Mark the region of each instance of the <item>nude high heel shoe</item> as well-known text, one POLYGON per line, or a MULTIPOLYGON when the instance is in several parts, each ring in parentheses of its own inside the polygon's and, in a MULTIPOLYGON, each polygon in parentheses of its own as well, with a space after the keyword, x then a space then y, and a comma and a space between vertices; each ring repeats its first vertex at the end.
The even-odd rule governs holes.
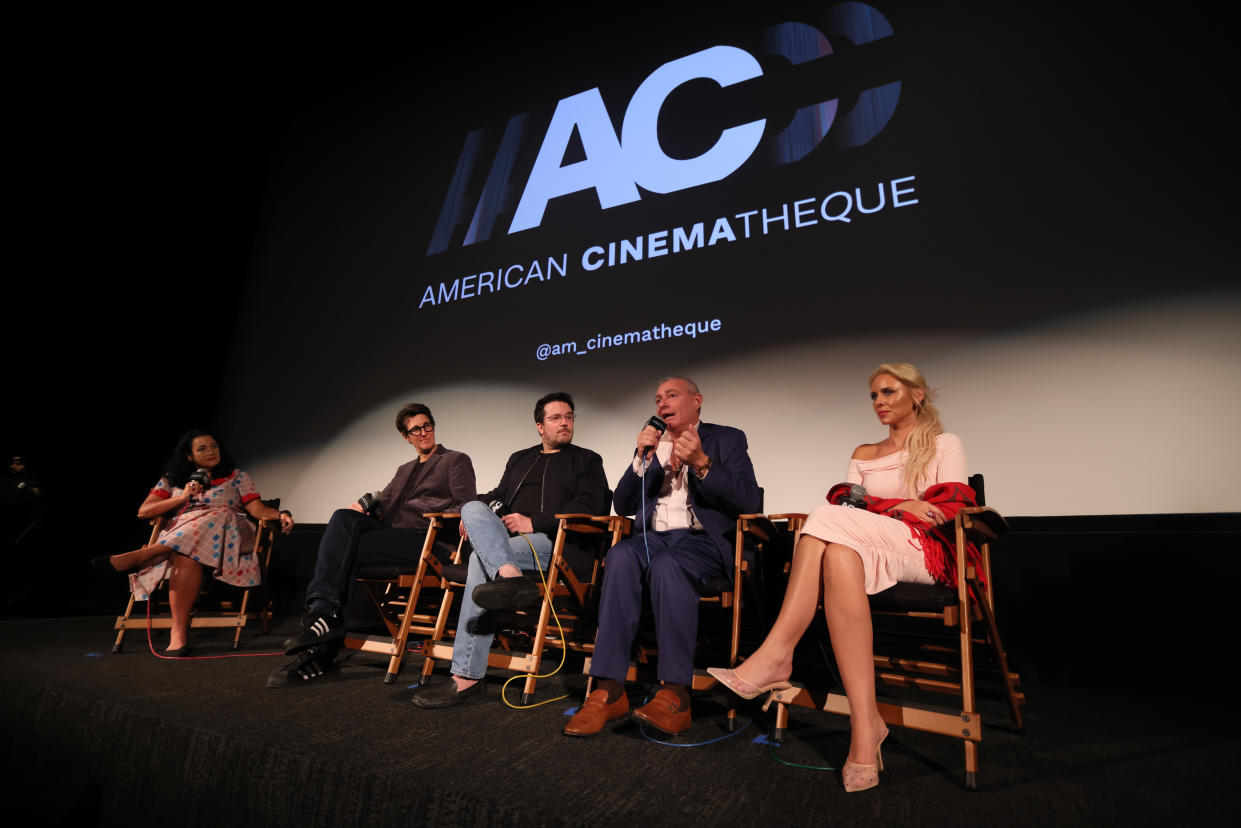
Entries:
POLYGON ((889 732, 886 728, 883 735, 879 740, 876 747, 876 762, 868 764, 854 763, 846 760, 842 769, 842 781, 846 792, 856 792, 878 786, 879 773, 883 768, 881 748, 883 742, 887 737, 889 732))
POLYGON ((708 668, 707 672, 734 693, 744 699, 752 699, 764 693, 791 689, 792 686, 786 679, 759 686, 737 675, 736 670, 725 668, 708 668))

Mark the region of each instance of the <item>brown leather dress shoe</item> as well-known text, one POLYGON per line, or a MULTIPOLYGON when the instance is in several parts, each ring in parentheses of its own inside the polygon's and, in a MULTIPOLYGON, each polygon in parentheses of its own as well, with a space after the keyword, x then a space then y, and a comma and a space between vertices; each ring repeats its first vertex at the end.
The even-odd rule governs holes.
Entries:
POLYGON ((591 736, 599 733, 611 722, 625 717, 629 712, 628 696, 623 693, 611 704, 606 703, 607 691, 602 689, 592 691, 582 706, 573 716, 564 728, 563 733, 569 736, 591 736))
POLYGON ((631 713, 633 717, 667 734, 675 736, 689 730, 692 724, 691 712, 688 706, 680 710, 681 701, 673 690, 661 689, 655 695, 652 700, 631 713))

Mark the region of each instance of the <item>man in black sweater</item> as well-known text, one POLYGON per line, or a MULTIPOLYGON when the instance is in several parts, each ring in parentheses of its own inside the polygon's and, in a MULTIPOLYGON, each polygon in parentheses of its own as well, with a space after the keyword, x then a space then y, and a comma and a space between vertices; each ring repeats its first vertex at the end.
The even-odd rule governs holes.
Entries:
POLYGON ((535 404, 534 419, 542 443, 512 454, 497 488, 462 506, 462 532, 473 545, 455 640, 451 680, 421 688, 412 699, 421 708, 449 707, 483 693, 485 672, 493 634, 478 622, 484 611, 508 611, 531 608, 541 603, 542 587, 522 575, 521 568, 534 569, 536 553, 539 567, 545 570, 550 561, 559 513, 608 514, 611 495, 599 454, 572 444, 575 414, 573 397, 561 391, 544 396, 535 404))

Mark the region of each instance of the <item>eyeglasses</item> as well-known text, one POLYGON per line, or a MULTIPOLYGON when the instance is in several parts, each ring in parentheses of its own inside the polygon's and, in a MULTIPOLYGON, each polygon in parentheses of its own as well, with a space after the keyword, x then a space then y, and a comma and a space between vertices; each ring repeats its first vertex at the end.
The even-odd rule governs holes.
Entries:
POLYGON ((556 424, 564 421, 571 422, 575 422, 575 414, 571 412, 566 414, 560 414, 548 415, 544 418, 544 422, 556 424))
POLYGON ((402 432, 405 436, 414 435, 419 435, 433 431, 435 427, 433 423, 425 423, 427 424, 414 426, 402 432))

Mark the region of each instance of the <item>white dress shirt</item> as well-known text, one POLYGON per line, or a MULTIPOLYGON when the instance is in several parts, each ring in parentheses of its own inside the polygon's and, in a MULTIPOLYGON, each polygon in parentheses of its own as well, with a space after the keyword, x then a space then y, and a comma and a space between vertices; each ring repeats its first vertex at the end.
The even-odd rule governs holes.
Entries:
MULTIPOLYGON (((688 476, 691 470, 689 463, 681 463, 679 469, 673 469, 673 440, 669 432, 665 432, 656 447, 654 461, 648 459, 645 464, 649 466, 652 462, 659 462, 665 472, 660 492, 655 505, 651 526, 656 531, 666 531, 680 529, 689 529, 702 531, 703 527, 694 513, 693 507, 689 500, 688 476)), ((644 462, 639 453, 633 460, 633 471, 641 478, 644 473, 644 462)), ((698 422, 689 427, 697 430, 698 422)))

